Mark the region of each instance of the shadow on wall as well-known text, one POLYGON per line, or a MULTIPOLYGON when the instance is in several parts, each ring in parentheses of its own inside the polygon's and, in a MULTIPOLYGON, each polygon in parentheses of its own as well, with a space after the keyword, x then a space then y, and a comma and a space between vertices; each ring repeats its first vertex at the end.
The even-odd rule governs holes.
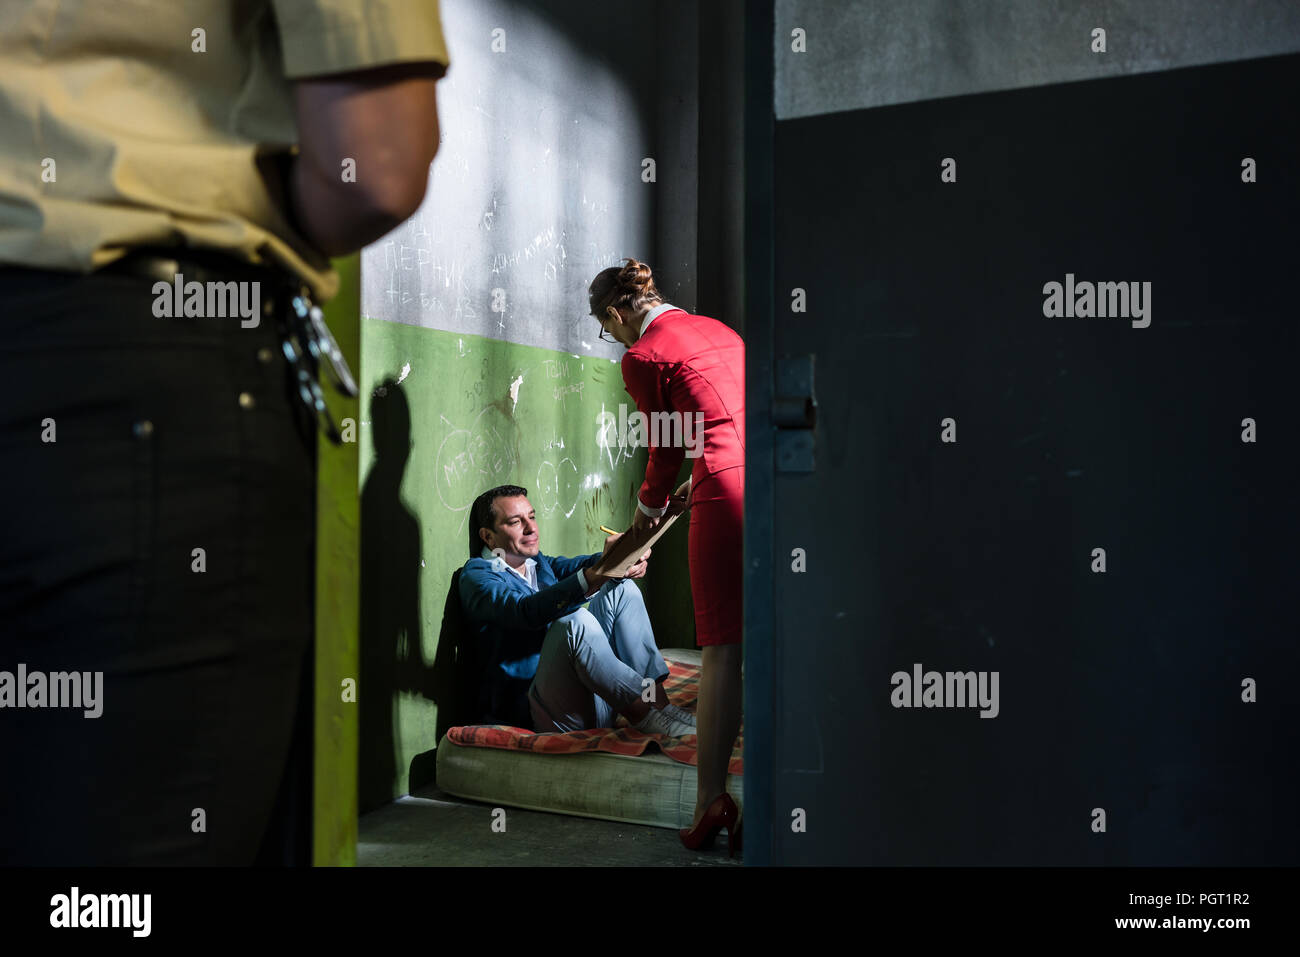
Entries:
POLYGON ((404 391, 391 378, 374 391, 370 403, 375 458, 361 494, 361 604, 359 724, 360 743, 358 792, 359 811, 364 812, 392 801, 396 780, 396 757, 399 738, 397 696, 403 687, 412 687, 409 665, 398 665, 419 657, 420 641, 419 577, 420 531, 418 520, 400 497, 401 482, 411 450, 411 409, 404 391))
MULTIPOLYGON (((396 756, 400 749, 399 695, 404 692, 422 695, 438 707, 436 741, 453 725, 474 723, 476 679, 466 655, 456 573, 451 577, 435 662, 425 662, 422 645, 419 576, 421 548, 419 520, 401 498, 401 484, 412 446, 410 403, 403 388, 390 378, 374 391, 370 404, 375 459, 361 494, 362 530, 361 540, 360 740, 358 802, 361 813, 392 802, 398 787, 396 756)), ((411 791, 434 780, 434 750, 415 755, 408 772, 411 791)))

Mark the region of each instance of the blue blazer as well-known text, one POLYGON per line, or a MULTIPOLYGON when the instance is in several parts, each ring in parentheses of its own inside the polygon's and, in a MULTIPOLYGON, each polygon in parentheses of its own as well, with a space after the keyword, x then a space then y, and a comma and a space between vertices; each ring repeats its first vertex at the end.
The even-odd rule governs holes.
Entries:
POLYGON ((579 557, 536 556, 537 593, 513 570, 498 564, 496 559, 472 558, 463 566, 459 580, 460 601, 477 659, 473 670, 481 676, 478 702, 481 723, 533 727, 526 694, 537 667, 546 631, 552 622, 579 609, 587 600, 577 572, 596 563, 602 552, 579 557))

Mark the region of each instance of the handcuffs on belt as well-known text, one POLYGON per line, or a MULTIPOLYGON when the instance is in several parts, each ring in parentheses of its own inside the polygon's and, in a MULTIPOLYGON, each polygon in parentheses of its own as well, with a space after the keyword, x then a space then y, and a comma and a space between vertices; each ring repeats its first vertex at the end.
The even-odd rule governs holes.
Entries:
POLYGON ((297 292, 290 295, 288 307, 282 311, 282 349, 294 377, 298 394, 310 414, 316 418, 333 444, 341 446, 343 439, 327 408, 319 382, 319 369, 324 358, 334 390, 350 398, 357 397, 359 391, 342 352, 327 326, 321 309, 311 301, 310 294, 305 286, 299 285, 297 292))

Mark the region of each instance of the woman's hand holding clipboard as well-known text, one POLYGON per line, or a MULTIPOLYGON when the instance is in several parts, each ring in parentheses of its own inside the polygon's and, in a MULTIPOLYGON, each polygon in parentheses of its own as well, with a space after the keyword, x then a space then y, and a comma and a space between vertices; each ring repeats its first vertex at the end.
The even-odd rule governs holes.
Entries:
MULTIPOLYGON (((605 553, 591 569, 602 577, 617 578, 628 577, 628 571, 647 557, 651 548, 688 508, 691 483, 689 479, 670 496, 667 510, 662 517, 651 518, 638 509, 636 517, 649 520, 643 525, 638 521, 607 548, 605 553)), ((602 531, 611 531, 602 526, 602 531)))
POLYGON ((677 516, 689 507, 689 498, 691 487, 691 480, 688 476, 687 481, 680 486, 670 497, 667 506, 667 510, 663 516, 657 517, 648 516, 640 508, 636 510, 631 531, 641 534, 647 534, 654 531, 661 522, 677 516))

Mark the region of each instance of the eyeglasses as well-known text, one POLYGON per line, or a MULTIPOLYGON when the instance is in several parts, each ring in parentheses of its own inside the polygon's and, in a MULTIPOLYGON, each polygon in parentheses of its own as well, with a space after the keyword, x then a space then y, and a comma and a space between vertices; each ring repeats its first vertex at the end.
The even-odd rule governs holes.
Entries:
POLYGON ((605 318, 601 318, 601 314, 593 312, 593 317, 596 318, 601 327, 601 331, 598 337, 602 340, 611 343, 617 343, 619 340, 609 335, 606 331, 605 325, 609 320, 605 318))

